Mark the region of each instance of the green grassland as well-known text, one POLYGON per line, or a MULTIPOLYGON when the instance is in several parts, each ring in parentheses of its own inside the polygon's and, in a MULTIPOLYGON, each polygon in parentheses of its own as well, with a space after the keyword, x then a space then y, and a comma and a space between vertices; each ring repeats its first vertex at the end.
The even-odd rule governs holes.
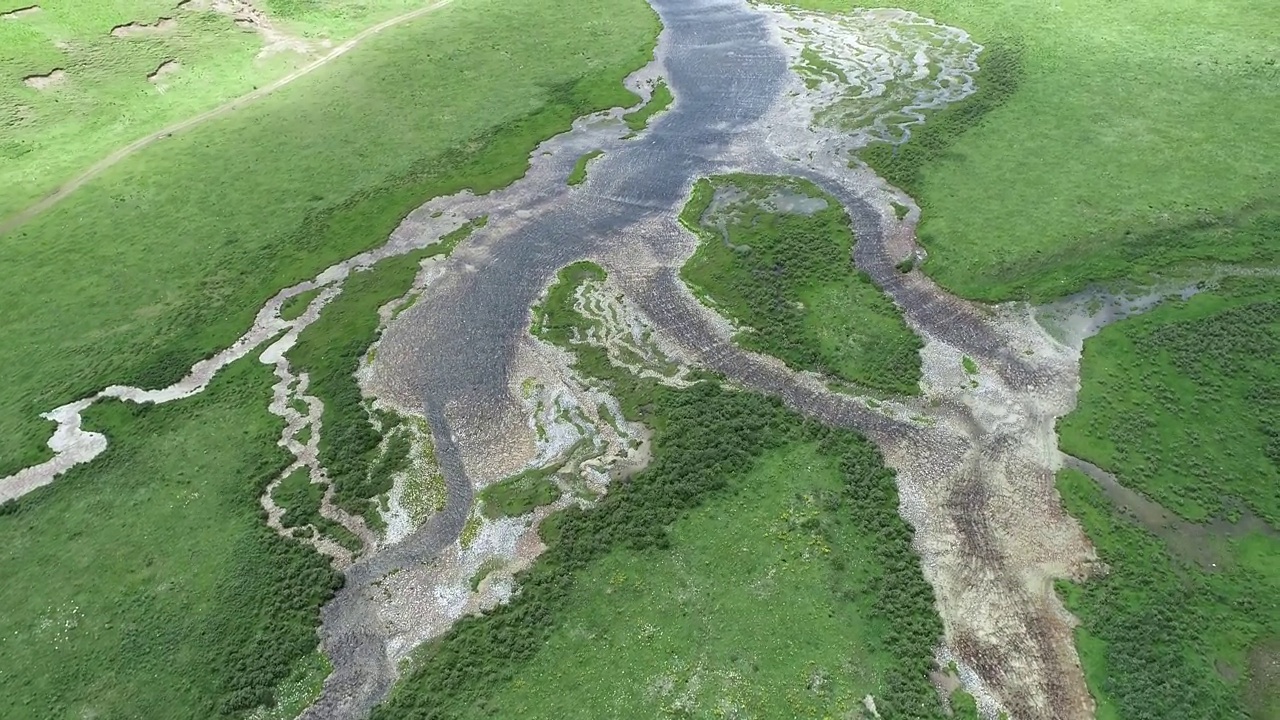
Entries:
POLYGON ((602 348, 568 343, 573 329, 586 323, 572 308, 575 287, 604 274, 599 267, 581 262, 564 270, 535 315, 539 334, 573 352, 577 369, 618 396, 625 416, 654 428, 652 461, 645 471, 616 486, 592 509, 571 508, 548 519, 540 528, 549 550, 518 580, 520 591, 510 604, 459 622, 451 632, 418 652, 390 700, 374 711, 374 718, 549 717, 730 717, 732 709, 764 717, 813 717, 860 711, 859 700, 870 692, 883 718, 941 718, 943 710, 926 676, 942 628, 911 544, 911 530, 897 514, 897 487, 874 446, 858 435, 807 423, 771 399, 705 382, 677 391, 611 366, 602 348))
POLYGON ((579 157, 571 171, 566 181, 569 186, 574 186, 582 184, 586 180, 588 162, 604 154, 602 150, 594 150, 579 157))
POLYGON ((33 222, 0 239, 0 263, 19 281, 0 286, 3 337, 0 347, 0 475, 43 459, 51 426, 36 414, 115 382, 156 387, 178 378, 192 362, 235 339, 249 324, 257 307, 278 289, 382 241, 408 211, 431 196, 470 187, 481 193, 507 183, 526 171, 527 154, 538 141, 568 128, 573 117, 595 109, 635 102, 619 81, 649 59, 658 27, 652 11, 639 0, 573 0, 549 5, 531 0, 461 0, 424 18, 386 31, 336 61, 261 101, 133 155, 33 222))
POLYGON ((552 476, 557 468, 546 469, 534 468, 525 471, 484 488, 478 495, 483 515, 490 519, 519 516, 528 513, 538 507, 555 502, 562 494, 552 476))
POLYGON ((1082 385, 1077 410, 1059 423, 1062 449, 1115 472, 1126 486, 1139 491, 1187 519, 1198 522, 1217 517, 1236 518, 1245 509, 1280 528, 1280 430, 1275 425, 1280 406, 1280 297, 1271 278, 1235 278, 1184 303, 1169 303, 1141 316, 1110 326, 1084 344, 1082 385))
POLYGON ((1101 720, 1182 717, 1213 718, 1280 718, 1280 583, 1280 451, 1275 420, 1280 414, 1280 372, 1274 360, 1280 352, 1280 298, 1270 278, 1235 278, 1190 299, 1108 327, 1085 344, 1079 408, 1060 423, 1062 449, 1114 472, 1120 482, 1200 527, 1182 538, 1159 535, 1116 507, 1090 478, 1065 471, 1058 484, 1069 513, 1079 518, 1111 572, 1080 587, 1064 587, 1067 604, 1082 620, 1079 645, 1091 686, 1099 698, 1101 720))
POLYGON ((324 559, 299 543, 278 538, 265 524, 257 497, 289 460, 275 444, 283 425, 265 410, 274 378, 268 367, 246 358, 225 370, 202 395, 159 407, 106 402, 87 411, 86 426, 109 434, 112 445, 96 462, 72 470, 52 485, 5 506, 0 522, 0 604, 0 717, 15 718, 151 717, 205 719, 263 704, 302 658, 315 651, 319 606, 342 581, 324 559))
MULTIPOLYGON (((897 5, 966 30, 985 46, 977 96, 932 116, 897 154, 882 146, 863 155, 879 172, 908 188, 923 209, 919 234, 930 255, 924 269, 944 286, 966 297, 990 300, 1059 297, 1091 282, 1128 278, 1215 262, 1274 264, 1280 261, 1280 243, 1274 242, 1280 223, 1280 135, 1271 130, 1280 100, 1280 65, 1269 28, 1280 26, 1280 4, 1265 0, 1109 2, 1105 0, 1038 2, 1018 0, 904 0, 897 5)), ((801 0, 800 5, 826 9, 850 8, 847 0, 801 0)))
MULTIPOLYGON (((40 11, 0 21, 0 136, 0 219, 10 216, 110 152, 156 130, 202 112, 266 84, 327 51, 318 41, 338 42, 379 21, 426 4, 404 0, 371 0, 356 4, 328 0, 267 2, 259 5, 279 32, 313 43, 310 54, 284 51, 257 58, 265 43, 258 32, 237 27, 229 15, 177 6, 179 0, 112 0, 88 3, 65 0, 40 1, 40 11), (55 88, 35 89, 23 84, 24 77, 47 74, 54 68, 63 70, 68 78, 55 88), (161 17, 173 20, 177 25, 123 37, 113 37, 111 29, 129 24, 154 25, 161 17), (180 68, 156 84, 147 79, 165 61, 178 61, 180 68)), ((34 4, 26 0, 3 0, 0 13, 34 4)))
POLYGON ((663 80, 659 80, 654 87, 650 99, 640 108, 623 116, 623 120, 633 132, 638 132, 646 128, 651 118, 669 107, 674 100, 671 90, 663 80))
POLYGON ((670 526, 670 550, 660 553, 620 549, 604 556, 575 580, 581 590, 536 660, 492 695, 487 704, 521 717, 562 718, 706 716, 797 717, 838 717, 860 708, 863 696, 883 694, 885 672, 894 663, 872 647, 884 627, 873 620, 872 595, 864 590, 875 571, 866 540, 840 509, 842 481, 838 460, 812 444, 798 443, 767 451, 751 470, 732 480, 736 492, 708 502, 670 526), (849 589, 854 598, 835 600, 831 592, 838 585, 849 589), (761 628, 787 628, 789 632, 761 632, 761 628))
POLYGON ((1280 584, 1280 542, 1274 534, 1251 533, 1240 538, 1219 538, 1217 567, 1205 568, 1189 560, 1113 505, 1088 476, 1065 470, 1058 483, 1067 510, 1080 520, 1110 571, 1079 586, 1061 586, 1066 605, 1083 623, 1076 633, 1086 677, 1099 705, 1099 720, 1159 720, 1177 716, 1227 720, 1244 717, 1275 718, 1280 710, 1280 680, 1274 666, 1280 658, 1280 584))
MULTIPOLYGON (((322 498, 325 492, 325 485, 312 483, 309 472, 304 468, 295 471, 283 480, 272 492, 272 500, 285 511, 280 523, 287 528, 311 528, 310 532, 317 532, 330 538, 352 552, 358 552, 363 548, 360 539, 340 524, 321 515, 322 498)), ((309 530, 298 531, 294 530, 295 537, 308 535, 309 530)))
POLYGON ((742 346, 778 357, 794 368, 824 373, 878 391, 908 394, 918 394, 920 340, 906 325, 899 310, 852 263, 853 234, 847 215, 835 200, 807 181, 753 176, 729 176, 699 181, 681 215, 681 221, 701 238, 697 250, 682 269, 682 277, 702 297, 710 300, 725 316, 752 329, 734 336, 742 346), (824 201, 826 206, 810 214, 772 210, 763 204, 779 192, 824 201), (707 214, 717 188, 747 192, 746 197, 707 214))

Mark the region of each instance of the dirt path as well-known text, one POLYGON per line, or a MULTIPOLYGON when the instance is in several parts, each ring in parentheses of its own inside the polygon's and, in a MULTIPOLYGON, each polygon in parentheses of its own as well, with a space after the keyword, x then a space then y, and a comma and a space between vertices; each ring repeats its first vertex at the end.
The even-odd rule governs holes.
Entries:
POLYGON ((363 41, 392 27, 417 18, 451 4, 454 0, 438 0, 432 4, 386 20, 359 33, 316 60, 263 87, 254 90, 213 109, 153 132, 115 151, 31 206, 0 222, 0 236, 7 234, 68 197, 81 187, 119 162, 156 141, 187 130, 224 115, 271 93, 309 74, 350 51, 363 41))

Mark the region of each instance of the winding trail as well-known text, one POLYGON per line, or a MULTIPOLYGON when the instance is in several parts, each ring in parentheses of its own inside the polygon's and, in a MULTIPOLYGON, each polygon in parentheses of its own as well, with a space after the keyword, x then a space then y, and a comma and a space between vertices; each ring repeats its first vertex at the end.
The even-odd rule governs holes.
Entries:
POLYGON ((98 161, 78 176, 59 187, 36 203, 0 222, 0 235, 5 235, 57 204, 122 160, 159 140, 190 129, 222 116, 276 91, 324 66, 353 49, 360 43, 392 27, 417 18, 451 4, 454 0, 438 0, 430 5, 394 17, 364 30, 310 63, 272 82, 229 101, 224 104, 151 133, 130 143, 98 161))

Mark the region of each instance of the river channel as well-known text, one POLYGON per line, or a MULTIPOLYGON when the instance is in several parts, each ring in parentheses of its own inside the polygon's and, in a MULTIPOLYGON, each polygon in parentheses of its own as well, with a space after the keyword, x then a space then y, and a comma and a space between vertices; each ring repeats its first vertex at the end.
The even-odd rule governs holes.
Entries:
MULTIPOLYGON (((456 541, 466 521, 479 467, 524 431, 525 415, 511 391, 517 352, 528 341, 530 309, 561 267, 582 258, 600 262, 668 343, 742 387, 776 396, 806 415, 863 432, 877 443, 898 474, 903 515, 917 530, 916 542, 948 633, 938 659, 954 662, 987 715, 1006 710, 1014 718, 1087 718, 1093 710, 1073 646, 1072 621, 1051 590, 1054 579, 1087 575, 1094 553, 1075 522, 1062 513, 1052 479, 1060 464, 1053 421, 1073 407, 1078 378, 1078 348, 1048 336, 1026 306, 986 307, 955 299, 918 271, 903 273, 894 266, 914 252, 915 204, 865 169, 850 168, 849 154, 868 133, 814 122, 832 96, 799 81, 794 27, 817 21, 807 15, 757 8, 736 0, 650 0, 664 26, 654 62, 629 81, 638 88, 660 74, 673 90, 676 103, 636 137, 627 137, 616 115, 585 119, 535 152, 529 176, 500 192, 432 199, 396 230, 401 239, 439 232, 432 220, 442 214, 490 218, 447 262, 419 302, 390 325, 379 349, 380 383, 428 417, 448 492, 447 508, 407 538, 349 567, 347 586, 323 610, 322 644, 336 668, 306 718, 360 718, 389 694, 397 674, 370 587, 389 574, 422 564, 456 541), (899 304, 913 329, 925 339, 923 397, 882 406, 830 390, 820 381, 734 345, 717 316, 694 299, 677 274, 697 242, 676 220, 695 180, 736 171, 809 177, 844 204, 858 234, 854 262, 899 304), (567 186, 564 179, 577 156, 603 148, 582 186, 567 186), (904 220, 895 218, 891 199, 912 208, 904 220), (975 379, 962 370, 965 356, 980 366, 975 379)), ((907 109, 936 107, 971 93, 978 49, 964 33, 897 10, 861 13, 845 39, 864 59, 856 81, 871 95, 876 87, 928 65, 934 74, 929 82, 903 95, 907 109)), ((883 118, 871 112, 867 132, 877 131, 883 118)))

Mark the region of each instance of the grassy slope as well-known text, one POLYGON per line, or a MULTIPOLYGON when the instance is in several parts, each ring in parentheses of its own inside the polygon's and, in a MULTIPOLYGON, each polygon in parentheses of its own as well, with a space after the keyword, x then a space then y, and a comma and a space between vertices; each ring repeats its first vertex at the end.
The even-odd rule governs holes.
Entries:
POLYGON ((779 357, 793 367, 822 372, 881 391, 914 394, 918 392, 920 341, 906 326, 897 308, 852 264, 851 251, 854 240, 847 217, 838 204, 809 182, 745 176, 731 176, 699 183, 681 216, 685 225, 698 233, 702 241, 681 272, 687 282, 728 316, 754 329, 735 338, 744 346, 779 357), (729 244, 703 214, 712 199, 712 186, 736 186, 752 193, 750 200, 727 209, 734 214, 727 227, 729 244), (760 199, 781 188, 828 201, 828 207, 811 215, 772 213, 757 205, 760 199))
POLYGON ((636 0, 578 0, 550 5, 529 0, 465 0, 411 24, 389 31, 274 96, 136 155, 14 234, 0 238, 0 261, 17 281, 0 286, 4 338, 0 345, 0 475, 45 457, 49 425, 36 414, 113 382, 157 386, 173 380, 193 361, 243 332, 260 302, 281 286, 382 241, 403 215, 429 196, 468 187, 486 191, 522 175, 533 143, 568 127, 573 115, 634 100, 618 83, 625 74, 647 60, 657 28, 651 9, 636 0))
MULTIPOLYGON (((1094 281, 1128 278, 1179 264, 1221 261, 1273 264, 1280 260, 1280 245, 1273 240, 1279 223, 1280 135, 1271 130, 1280 95, 1280 72, 1270 28, 1280 25, 1280 6, 1268 0, 1231 0, 1209 4, 1194 0, 1117 2, 1090 0, 1050 3, 1021 0, 903 0, 900 6, 965 29, 990 48, 982 60, 1013 64, 1015 89, 987 112, 915 137, 911 143, 933 143, 923 153, 918 184, 911 190, 924 210, 919 234, 931 253, 925 269, 948 288, 974 299, 1052 298, 1094 281)), ((804 0, 799 4, 832 9, 850 7, 845 0, 804 0)), ((874 166, 891 176, 889 152, 870 157, 874 166)), ((979 75, 980 88, 992 78, 979 75)))
MULTIPOLYGON (((1221 289, 1112 326, 1086 343, 1079 408, 1061 423, 1062 448, 1115 472, 1120 481, 1192 521, 1254 513, 1280 529, 1280 452, 1274 421, 1280 411, 1280 373, 1275 364, 1280 298, 1269 279, 1226 282, 1221 289)), ((1280 650, 1280 535, 1257 532, 1190 542, 1209 545, 1218 557, 1216 569, 1196 565, 1112 506, 1091 481, 1077 473, 1064 473, 1059 484, 1068 510, 1080 520, 1112 572, 1107 576, 1066 591, 1068 604, 1083 620, 1079 645, 1092 686, 1111 717, 1132 720, 1178 716, 1213 718, 1277 717, 1280 712, 1280 678, 1274 669, 1280 650)))
POLYGON ((375 710, 374 718, 551 717, 587 713, 596 718, 629 695, 643 699, 618 710, 633 714, 661 702, 643 697, 648 677, 671 672, 672 699, 690 689, 690 670, 700 659, 710 662, 703 689, 692 693, 702 713, 714 714, 721 699, 764 710, 833 707, 871 689, 883 718, 938 717, 940 708, 926 676, 941 627, 911 544, 911 529, 898 517, 896 486, 873 446, 855 434, 808 425, 773 400, 704 382, 678 392, 612 367, 601 349, 567 342, 584 319, 572 310, 573 289, 585 279, 603 275, 599 268, 582 262, 565 270, 536 314, 543 336, 575 353, 576 368, 608 386, 620 399, 625 415, 653 427, 653 460, 645 471, 612 489, 596 508, 558 513, 541 526, 549 549, 520 580, 520 592, 512 602, 482 617, 464 619, 447 635, 421 651, 389 702, 375 710), (809 688, 819 667, 828 673, 816 692, 809 688), (691 590, 715 584, 718 592, 697 596, 691 590), (832 646, 829 633, 837 633, 849 646, 832 646), (751 573, 736 574, 726 568, 750 567, 751 573), (729 671, 741 672, 739 680, 727 683, 729 671), (758 622, 761 613, 772 613, 773 622, 758 622), (618 614, 640 613, 615 624, 618 614), (812 472, 794 473, 800 462, 812 472), (667 649, 683 655, 661 657, 667 649))
MULTIPOLYGON (((267 83, 310 59, 291 51, 255 59, 264 42, 259 34, 238 29, 228 15, 175 9, 176 0, 112 0, 88 3, 71 0, 44 0, 40 12, 0 23, 0 102, 0 188, 0 218, 8 217, 111 151, 164 126, 190 117, 267 83), (113 27, 130 23, 151 24, 161 17, 176 19, 178 26, 166 32, 120 38, 109 35, 113 27), (55 89, 40 91, 25 86, 21 80, 28 75, 48 73, 53 68, 63 68, 70 79, 55 89), (162 89, 147 81, 147 76, 166 60, 177 60, 182 68, 164 79, 162 89)), ((305 2, 274 0, 265 4, 268 16, 282 30, 316 40, 328 37, 336 42, 386 18, 424 4, 405 0, 372 0, 356 4, 324 0, 305 2)), ((26 0, 3 0, 0 12, 32 4, 26 0)))
POLYGON ((257 495, 288 460, 274 444, 282 424, 265 410, 274 378, 268 368, 249 358, 232 366, 202 395, 165 406, 101 405, 88 412, 87 426, 108 432, 113 444, 99 461, 73 470, 51 486, 27 496, 0 518, 0 605, 0 716, 52 718, 110 717, 211 718, 222 708, 251 707, 315 647, 319 605, 340 579, 312 550, 274 536, 262 519, 257 495))

